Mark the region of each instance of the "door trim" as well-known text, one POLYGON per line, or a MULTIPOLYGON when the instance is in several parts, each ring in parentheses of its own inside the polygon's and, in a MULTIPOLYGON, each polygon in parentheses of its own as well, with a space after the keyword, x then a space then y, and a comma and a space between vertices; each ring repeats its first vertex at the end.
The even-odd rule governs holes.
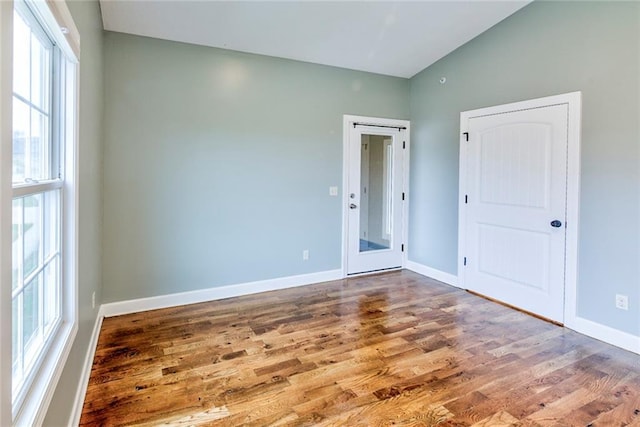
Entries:
POLYGON ((404 251, 402 255, 402 269, 406 266, 408 250, 408 217, 410 196, 409 195, 410 133, 410 121, 404 120, 362 116, 344 114, 343 117, 343 157, 342 200, 342 262, 341 269, 343 278, 382 272, 380 271, 367 273, 347 275, 348 263, 348 210, 349 198, 348 198, 350 157, 349 146, 350 128, 354 122, 363 123, 380 126, 406 127, 406 143, 403 158, 403 175, 402 190, 405 194, 405 198, 402 211, 402 239, 404 243, 404 251))
MULTIPOLYGON (((464 196, 467 192, 466 185, 466 138, 464 134, 468 132, 468 121, 472 118, 545 107, 556 105, 568 105, 568 116, 567 175, 566 218, 564 314, 564 325, 574 330, 578 321, 577 308, 578 253, 579 211, 580 173, 581 108, 581 91, 569 93, 462 112, 460 118, 459 207, 464 205, 464 196)), ((467 289, 463 259, 466 250, 466 209, 459 209, 458 276, 460 287, 467 289)))

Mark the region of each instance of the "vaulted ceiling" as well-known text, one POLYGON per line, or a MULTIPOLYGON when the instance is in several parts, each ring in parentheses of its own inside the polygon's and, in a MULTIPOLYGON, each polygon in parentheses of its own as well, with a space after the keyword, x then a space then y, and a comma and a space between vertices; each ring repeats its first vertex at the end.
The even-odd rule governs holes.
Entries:
POLYGON ((530 1, 419 1, 407 2, 385 1, 191 1, 159 0, 101 0, 103 23, 106 30, 265 55, 407 78, 414 75, 526 5, 530 1))

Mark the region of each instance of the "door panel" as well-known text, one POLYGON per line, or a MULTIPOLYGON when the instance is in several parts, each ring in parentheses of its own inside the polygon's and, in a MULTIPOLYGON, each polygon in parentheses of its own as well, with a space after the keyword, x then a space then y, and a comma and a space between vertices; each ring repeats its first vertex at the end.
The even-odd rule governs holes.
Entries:
POLYGON ((402 204, 403 176, 403 150, 402 145, 406 131, 395 128, 377 128, 366 126, 351 127, 349 139, 348 201, 349 205, 348 224, 347 274, 357 274, 370 271, 402 267, 403 208, 402 204))
POLYGON ((468 122, 469 140, 466 150, 466 176, 467 202, 463 207, 466 211, 466 246, 465 286, 469 289, 557 321, 562 321, 564 304, 564 278, 567 163, 567 105, 557 105, 545 107, 470 118, 468 122), (556 228, 550 224, 557 219, 562 225, 556 228))
POLYGON ((549 124, 537 123, 520 123, 522 124, 498 126, 488 129, 480 133, 480 202, 487 203, 546 209, 549 202, 549 182, 551 138, 551 128, 549 124))
POLYGON ((548 246, 549 242, 548 236, 544 233, 486 224, 478 224, 478 270, 480 274, 492 276, 498 281, 503 281, 507 285, 509 281, 522 285, 547 293, 549 254, 548 246))

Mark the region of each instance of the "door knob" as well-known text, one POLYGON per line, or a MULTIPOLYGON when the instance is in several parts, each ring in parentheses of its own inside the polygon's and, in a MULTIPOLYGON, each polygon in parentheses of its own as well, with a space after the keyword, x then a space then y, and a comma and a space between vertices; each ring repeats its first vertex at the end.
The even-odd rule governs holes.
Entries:
POLYGON ((357 205, 356 205, 352 203, 349 205, 350 209, 356 209, 357 207, 357 205))
POLYGON ((562 226, 562 222, 558 220, 554 220, 549 224, 553 227, 558 228, 562 226))

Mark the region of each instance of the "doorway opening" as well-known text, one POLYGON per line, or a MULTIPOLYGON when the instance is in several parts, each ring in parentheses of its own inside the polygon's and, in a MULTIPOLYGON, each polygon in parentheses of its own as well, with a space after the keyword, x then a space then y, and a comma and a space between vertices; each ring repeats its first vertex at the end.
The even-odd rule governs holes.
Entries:
POLYGON ((400 268, 404 266, 406 258, 406 233, 408 194, 409 121, 344 115, 343 220, 343 271, 345 276, 362 274, 400 268))

